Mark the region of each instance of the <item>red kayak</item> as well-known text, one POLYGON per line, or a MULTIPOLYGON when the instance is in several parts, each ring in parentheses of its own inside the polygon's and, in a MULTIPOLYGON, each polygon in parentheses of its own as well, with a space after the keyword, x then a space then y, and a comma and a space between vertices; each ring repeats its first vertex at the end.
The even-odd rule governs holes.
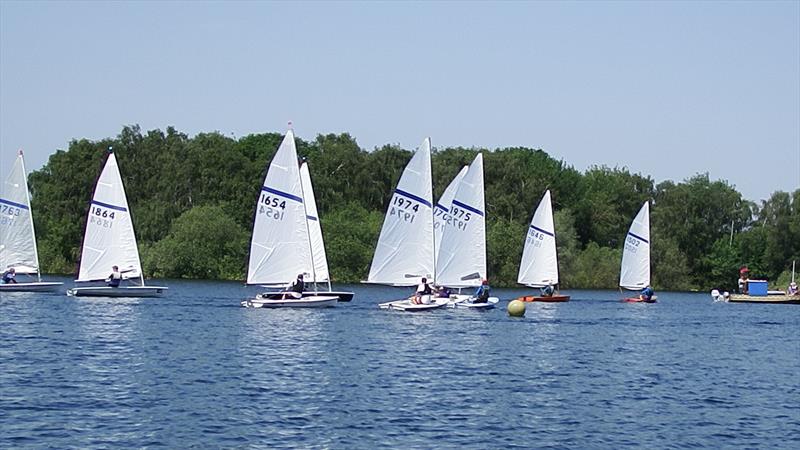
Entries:
POLYGON ((515 299, 524 302, 565 302, 570 300, 570 296, 566 295, 554 295, 550 296, 523 296, 515 299))

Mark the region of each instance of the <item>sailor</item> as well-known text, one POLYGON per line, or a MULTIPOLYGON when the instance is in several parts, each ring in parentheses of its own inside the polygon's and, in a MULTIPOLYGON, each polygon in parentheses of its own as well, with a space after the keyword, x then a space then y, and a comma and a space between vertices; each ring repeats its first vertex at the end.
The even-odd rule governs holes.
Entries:
POLYGON ((541 288, 540 287, 541 293, 542 297, 550 297, 553 295, 554 291, 554 287, 552 284, 548 283, 548 285, 541 288))
POLYGON ((303 273, 297 275, 296 279, 289 288, 288 293, 284 298, 288 298, 288 296, 295 298, 302 298, 302 294, 305 287, 303 273))
POLYGON ((654 293, 653 289, 649 286, 645 287, 640 293, 640 300, 647 302, 651 301, 654 294, 654 293))
POLYGON ((112 268, 112 272, 106 280, 107 286, 114 287, 119 287, 122 277, 120 272, 118 266, 114 265, 112 268))
POLYGON ((487 279, 483 279, 481 284, 476 290, 473 296, 472 301, 474 303, 487 303, 489 298, 491 288, 490 287, 487 279))
POLYGON ((16 272, 14 267, 8 269, 3 273, 2 280, 3 284, 12 284, 10 283, 16 284, 17 282, 15 276, 16 278, 16 272))
POLYGON ((417 304, 430 303, 430 295, 432 294, 432 290, 430 286, 427 282, 427 278, 423 277, 420 283, 417 288, 414 296, 411 303, 417 304))

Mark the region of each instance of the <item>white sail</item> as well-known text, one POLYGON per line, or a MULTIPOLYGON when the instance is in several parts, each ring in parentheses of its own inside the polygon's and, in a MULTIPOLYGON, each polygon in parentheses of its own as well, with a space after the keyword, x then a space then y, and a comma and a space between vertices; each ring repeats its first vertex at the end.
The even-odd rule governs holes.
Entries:
POLYGON ((434 248, 435 266, 438 259, 439 250, 444 228, 447 224, 452 221, 452 217, 450 213, 451 204, 457 189, 461 181, 467 172, 469 166, 464 166, 461 170, 451 182, 445 190, 439 200, 434 207, 434 248))
POLYGON ((0 189, 0 271, 13 267, 18 274, 31 274, 38 273, 39 267, 26 175, 22 152, 20 152, 9 175, 0 189))
POLYGON ((329 281, 329 271, 321 227, 316 206, 315 197, 307 163, 303 162, 300 167, 300 174, 302 185, 303 194, 306 211, 306 217, 310 241, 314 270, 311 278, 304 281, 308 282, 325 282, 329 281))
POLYGON ((289 130, 276 153, 270 165, 256 205, 256 213, 250 250, 247 283, 272 285, 287 284, 296 278, 298 274, 312 274, 310 243, 296 150, 293 131, 289 130))
POLYGON ((434 266, 431 161, 431 148, 430 139, 426 138, 421 146, 415 153, 405 169, 390 201, 371 266, 367 282, 403 286, 416 285, 422 277, 433 279, 434 266))
POLYGON ((486 260, 485 215, 484 196, 483 163, 482 154, 478 153, 460 183, 452 202, 450 212, 453 218, 452 222, 445 227, 443 234, 437 262, 435 279, 437 284, 453 287, 478 286, 487 275, 486 260))
POLYGON ((627 234, 623 251, 620 276, 620 286, 627 289, 634 290, 638 290, 650 285, 650 243, 649 220, 649 202, 645 202, 635 218, 627 234))
POLYGON ((518 283, 533 287, 539 287, 559 284, 555 233, 550 191, 547 189, 533 216, 525 241, 518 277, 518 283))
POLYGON ((85 232, 78 279, 78 282, 103 280, 112 272, 112 266, 117 265, 124 279, 142 277, 142 270, 131 216, 123 184, 114 152, 109 154, 103 170, 97 182, 89 210, 85 232))

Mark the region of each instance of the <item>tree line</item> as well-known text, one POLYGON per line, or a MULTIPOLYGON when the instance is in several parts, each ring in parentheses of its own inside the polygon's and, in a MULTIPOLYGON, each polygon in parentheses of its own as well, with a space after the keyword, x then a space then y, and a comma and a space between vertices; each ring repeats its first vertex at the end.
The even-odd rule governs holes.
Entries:
MULTIPOLYGON (((491 283, 501 286, 514 286, 526 232, 532 213, 547 188, 553 195, 561 288, 616 288, 622 247, 629 224, 644 201, 651 201, 652 283, 658 289, 681 290, 735 287, 739 267, 747 264, 753 277, 770 279, 774 286, 787 283, 792 260, 800 258, 800 188, 791 193, 778 191, 760 205, 747 200, 726 181, 713 181, 703 172, 681 182, 662 181, 618 167, 594 166, 582 173, 540 149, 520 147, 489 149, 459 147, 435 149, 432 156, 434 195, 437 199, 462 166, 470 163, 478 151, 484 152, 485 164, 488 270, 491 283)), ((98 141, 72 140, 67 151, 57 150, 42 168, 28 175, 41 261, 45 273, 76 273, 89 202, 108 147, 112 145, 118 158, 132 214, 145 273, 152 277, 244 280, 255 203, 269 163, 284 136, 278 133, 253 134, 236 139, 214 131, 190 137, 174 129, 143 131, 137 126, 126 126, 117 137, 98 141)), ((412 152, 391 144, 366 152, 348 133, 319 135, 312 141, 297 140, 298 154, 309 161, 332 277, 334 282, 356 282, 366 277, 390 196, 412 152)))

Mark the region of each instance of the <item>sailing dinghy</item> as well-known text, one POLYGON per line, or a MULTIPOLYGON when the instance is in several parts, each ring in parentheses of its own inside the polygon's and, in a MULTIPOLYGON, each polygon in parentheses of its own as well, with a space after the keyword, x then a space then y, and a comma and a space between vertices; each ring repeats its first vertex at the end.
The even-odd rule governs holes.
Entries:
MULTIPOLYGON (((645 202, 635 218, 627 234, 623 251, 619 286, 623 288, 634 291, 640 291, 650 285, 650 242, 649 219, 649 202, 645 202)), ((640 303, 655 303, 657 297, 653 296, 649 301, 640 297, 627 297, 622 300, 623 302, 640 303)))
POLYGON ((75 283, 99 282, 107 279, 113 266, 118 266, 123 280, 139 280, 141 285, 99 286, 74 287, 66 292, 69 296, 121 297, 160 297, 169 288, 162 286, 149 286, 145 285, 132 219, 116 158, 110 147, 109 154, 95 188, 89 211, 84 238, 78 278, 75 283))
MULTIPOLYGON (((271 162, 257 202, 248 267, 247 283, 268 286, 287 286, 300 273, 312 280, 322 279, 317 276, 306 204, 298 161, 293 131, 289 129, 271 162)), ((241 302, 242 306, 258 308, 293 307, 309 308, 334 306, 339 298, 334 295, 321 295, 311 292, 304 292, 301 298, 294 298, 291 292, 269 292, 241 302)), ((323 276, 327 279, 327 263, 325 263, 323 276)), ((321 243, 321 230, 319 236, 321 243)))
MULTIPOLYGON (((547 189, 534 214, 525 241, 517 282, 520 284, 535 288, 542 288, 548 286, 558 286, 559 278, 554 223, 550 191, 547 189)), ((525 302, 566 302, 571 298, 567 295, 559 295, 557 292, 549 296, 539 295, 523 296, 516 299, 525 302)))
MULTIPOLYGON (((461 179, 449 205, 449 213, 452 219, 445 224, 436 261, 436 284, 453 288, 474 288, 481 285, 487 276, 483 161, 482 154, 478 153, 467 171, 461 179)), ((496 297, 489 297, 488 302, 474 302, 473 296, 461 294, 450 295, 448 306, 461 308, 484 309, 493 308, 500 300, 496 297)))
MULTIPOLYGON (((366 283, 371 283, 395 286, 417 286, 423 278, 432 281, 434 270, 434 238, 432 204, 431 147, 430 138, 426 138, 405 168, 390 201, 366 283)), ((415 304, 409 299, 402 299, 379 304, 379 308, 406 311, 424 311, 444 307, 449 300, 426 295, 422 297, 423 304, 415 304)))
POLYGON ((38 281, 0 284, 0 292, 51 292, 56 291, 64 284, 60 282, 42 282, 41 278, 36 241, 23 155, 21 149, 8 177, 0 190, 0 272, 13 268, 18 275, 36 275, 38 281))

